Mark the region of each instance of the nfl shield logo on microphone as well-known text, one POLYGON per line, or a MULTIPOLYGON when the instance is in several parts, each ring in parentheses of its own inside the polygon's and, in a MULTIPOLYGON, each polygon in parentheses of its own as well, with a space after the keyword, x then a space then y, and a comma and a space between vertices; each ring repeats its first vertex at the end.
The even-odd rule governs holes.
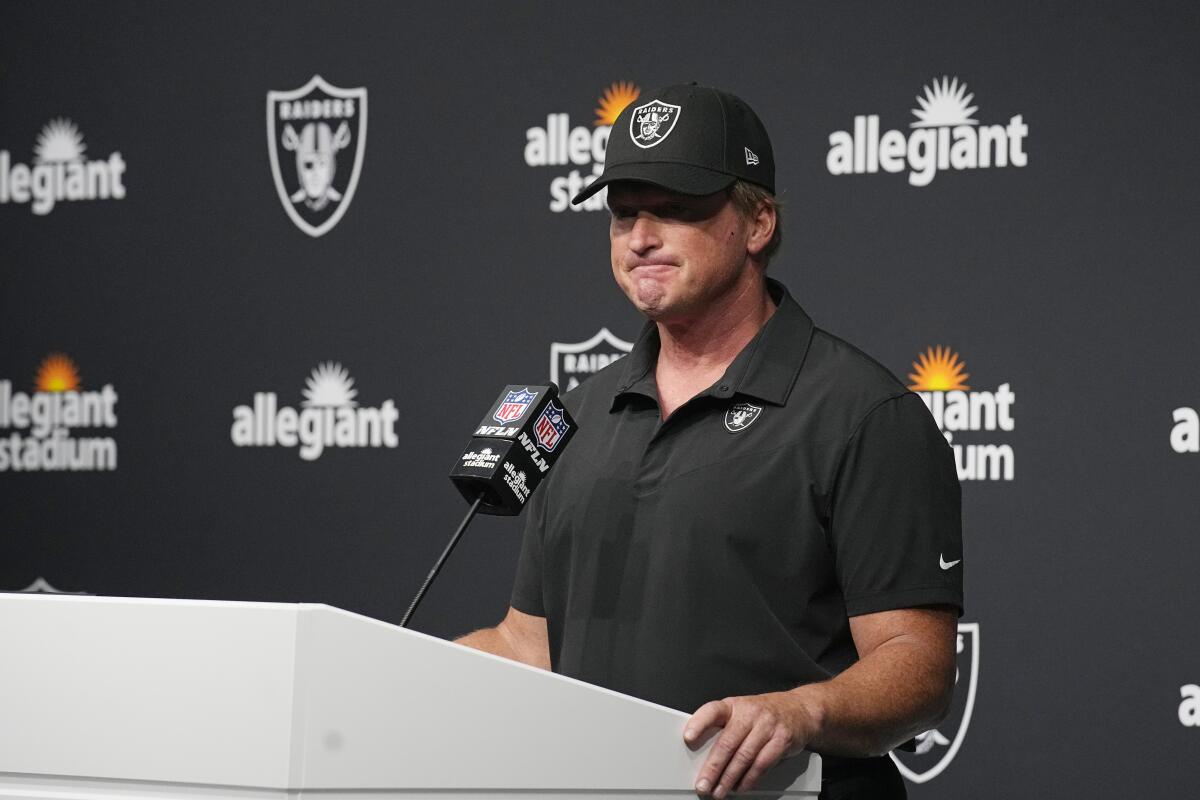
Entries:
POLYGON ((493 419, 503 424, 511 423, 521 418, 536 398, 537 394, 524 389, 513 392, 509 392, 493 414, 493 419))
POLYGON ((554 402, 550 400, 536 422, 534 429, 537 445, 548 452, 552 452, 570 428, 564 417, 563 409, 556 406, 554 402))

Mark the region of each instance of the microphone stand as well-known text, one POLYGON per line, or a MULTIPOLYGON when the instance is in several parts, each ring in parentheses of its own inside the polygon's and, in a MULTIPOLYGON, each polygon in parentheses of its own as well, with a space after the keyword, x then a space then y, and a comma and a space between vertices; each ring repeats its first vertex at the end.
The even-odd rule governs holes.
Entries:
POLYGON ((429 587, 461 538, 467 527, 484 501, 484 496, 482 492, 475 500, 453 536, 421 586, 400 623, 400 627, 407 627, 410 620, 429 587))

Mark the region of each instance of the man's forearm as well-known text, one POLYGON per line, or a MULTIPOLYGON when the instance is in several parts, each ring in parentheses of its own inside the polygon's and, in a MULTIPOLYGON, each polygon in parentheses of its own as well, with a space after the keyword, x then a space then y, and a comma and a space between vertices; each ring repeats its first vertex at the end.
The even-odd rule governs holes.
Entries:
POLYGON ((940 657, 918 642, 898 639, 886 643, 833 679, 800 687, 791 691, 814 725, 814 734, 807 745, 808 749, 833 755, 860 757, 884 754, 913 736, 931 728, 945 716, 952 694, 954 679, 953 661, 940 657))
POLYGON ((456 643, 479 650, 514 660, 521 660, 512 645, 505 637, 499 628, 483 628, 454 640, 456 643))
POLYGON ((526 614, 510 607, 508 615, 495 627, 481 629, 460 638, 455 642, 469 647, 547 670, 551 668, 546 622, 543 617, 526 614))

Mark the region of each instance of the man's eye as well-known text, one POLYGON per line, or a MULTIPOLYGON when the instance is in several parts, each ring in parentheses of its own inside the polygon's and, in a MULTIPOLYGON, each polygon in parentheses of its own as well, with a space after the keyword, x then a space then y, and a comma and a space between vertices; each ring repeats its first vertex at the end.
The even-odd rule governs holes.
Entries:
POLYGON ((610 210, 614 218, 625 219, 634 216, 635 212, 631 209, 618 207, 610 210))

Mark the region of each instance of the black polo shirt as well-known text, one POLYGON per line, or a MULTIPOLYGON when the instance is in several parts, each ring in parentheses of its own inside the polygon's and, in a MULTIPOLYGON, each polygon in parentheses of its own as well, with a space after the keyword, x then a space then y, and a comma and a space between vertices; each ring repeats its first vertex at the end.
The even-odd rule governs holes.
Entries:
POLYGON ((717 382, 662 422, 654 375, 659 343, 656 326, 648 324, 630 354, 563 396, 580 429, 529 507, 512 607, 547 618, 552 666, 560 673, 690 713, 708 700, 774 691, 829 678, 857 660, 847 617, 885 610, 934 604, 962 605, 960 492, 951 451, 922 401, 867 355, 817 327, 781 285, 771 280, 770 289, 778 309, 717 382))

